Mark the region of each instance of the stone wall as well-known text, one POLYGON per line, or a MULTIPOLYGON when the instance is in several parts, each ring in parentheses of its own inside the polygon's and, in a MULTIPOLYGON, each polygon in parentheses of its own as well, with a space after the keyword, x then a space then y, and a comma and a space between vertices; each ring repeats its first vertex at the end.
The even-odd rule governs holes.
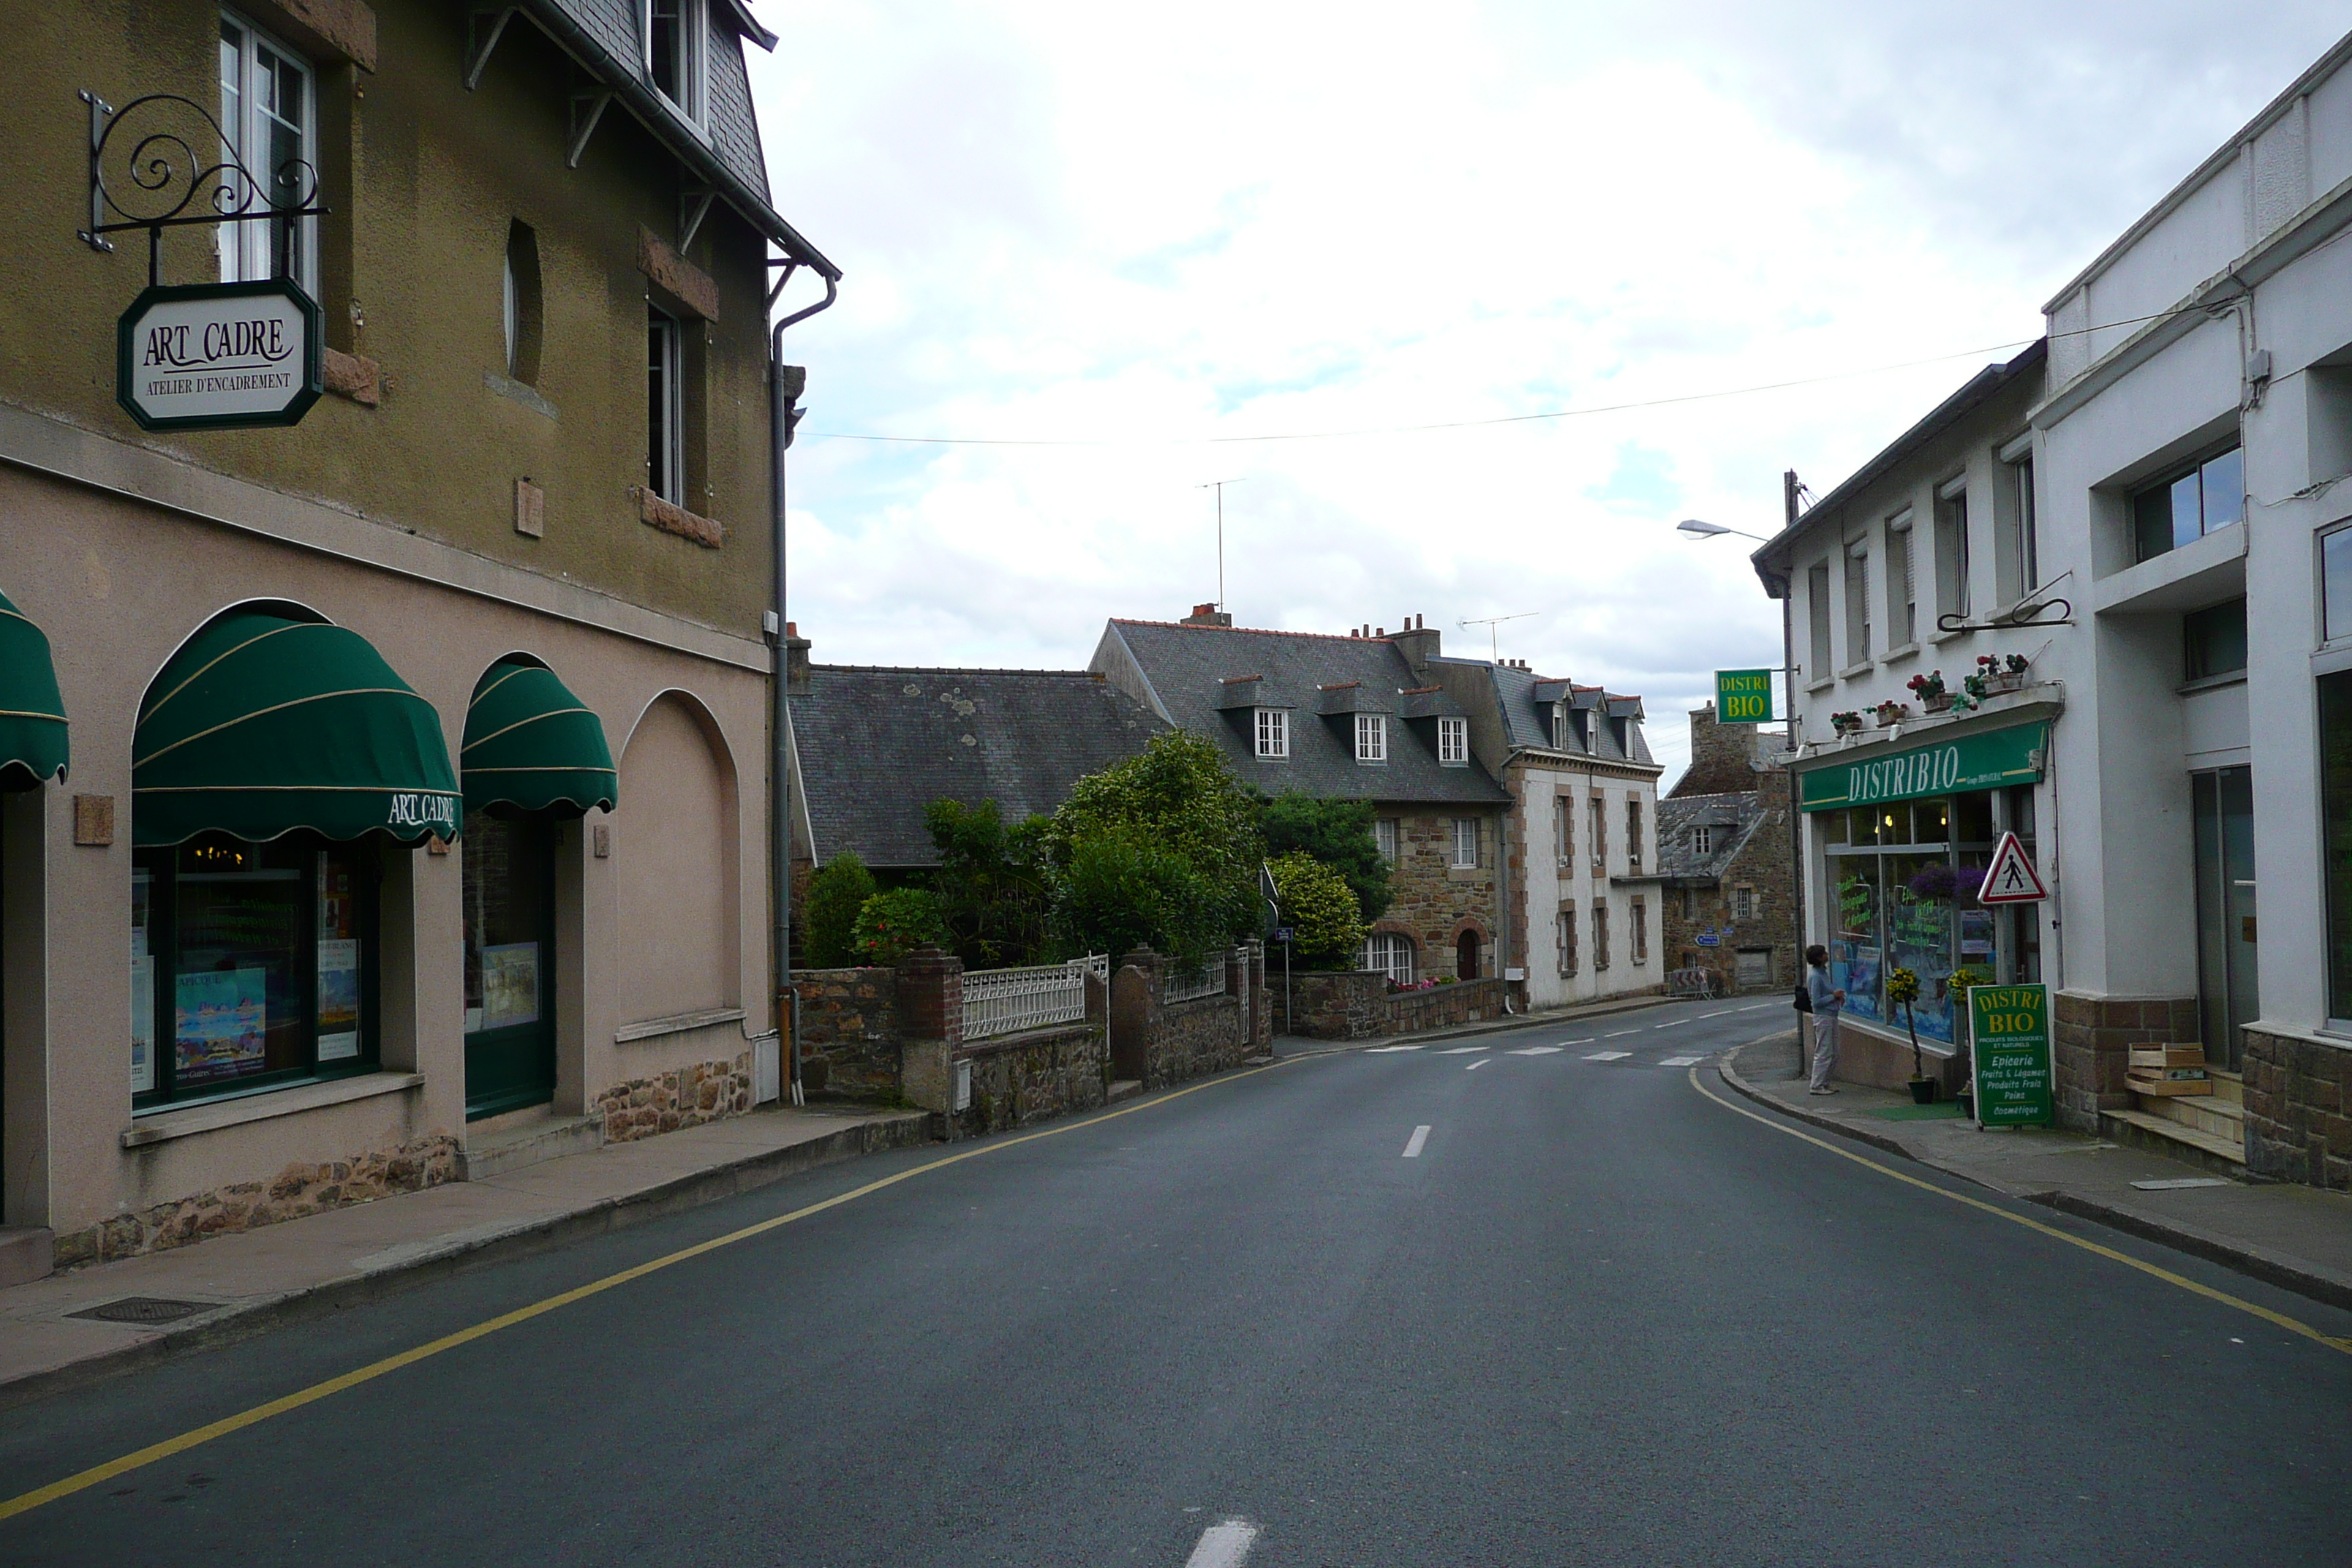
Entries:
POLYGON ((2060 990, 2052 996, 2053 1048, 2059 1123, 2081 1131, 2097 1132, 2099 1112, 2134 1107, 2126 1085, 2130 1045, 2143 1043, 2196 1043, 2202 1037, 2196 998, 2115 998, 2060 990))
POLYGON ((611 1142, 632 1141, 748 1112, 752 1107, 751 1058, 747 1051, 730 1061, 706 1061, 614 1086, 596 1096, 590 1113, 603 1118, 605 1141, 611 1142))
POLYGON ((1802 973, 1794 888, 1790 875, 1791 853, 1787 774, 1765 776, 1766 808, 1761 821, 1717 879, 1696 887, 1692 914, 1684 913, 1684 889, 1679 884, 1662 887, 1657 894, 1663 903, 1662 946, 1667 970, 1698 967, 1716 971, 1720 975, 1719 994, 1738 994, 1737 953, 1743 948, 1768 948, 1771 954, 1771 973, 1766 984, 1745 987, 1747 994, 1792 993, 1802 973), (1743 885, 1754 889, 1753 917, 1745 921, 1735 921, 1735 889, 1743 885), (1713 947, 1700 946, 1696 938, 1701 929, 1718 931, 1732 930, 1713 947))
POLYGON ((205 1239, 456 1180, 459 1142, 448 1134, 436 1134, 396 1147, 365 1152, 347 1160, 289 1165, 270 1181, 241 1183, 115 1216, 92 1226, 58 1235, 54 1241, 54 1267, 63 1268, 172 1248, 205 1239))
POLYGON ((803 1081, 806 1094, 892 1103, 900 1098, 897 971, 886 967, 803 971, 796 977, 803 1081))
POLYGON ((951 1059, 971 1064, 971 1091, 969 1108, 951 1116, 953 1135, 981 1135, 1098 1107, 1107 1100, 1108 1064, 1104 1026, 1098 1017, 1084 1023, 1034 1030, 960 1046, 951 1059))
POLYGON ((2247 1159, 2250 1174, 2342 1191, 2352 1190, 2352 1047, 2248 1026, 2242 1030, 2247 1159))
POLYGON ((1224 991, 1172 1004, 1163 1001, 1169 962, 1148 949, 1139 949, 1120 959, 1113 983, 1114 1068, 1154 1089, 1234 1068, 1270 1047, 1273 1011, 1265 989, 1264 951, 1252 949, 1247 958, 1230 953, 1224 963, 1224 991))
POLYGON ((1311 1038, 1350 1040, 1413 1033, 1504 1016, 1505 982, 1493 978, 1390 994, 1383 975, 1373 972, 1295 973, 1291 978, 1292 1005, 1286 1009, 1280 976, 1269 979, 1277 1026, 1285 1033, 1311 1038))
POLYGON ((1459 814, 1478 816, 1481 822, 1481 865, 1469 870, 1451 868, 1453 811, 1428 816, 1428 807, 1411 808, 1383 805, 1375 807, 1378 816, 1394 818, 1398 824, 1399 855, 1391 870, 1391 902, 1372 930, 1408 935, 1417 949, 1417 974, 1425 979, 1456 974, 1458 936, 1465 928, 1477 930, 1481 939, 1480 971, 1485 973, 1495 963, 1494 939, 1499 910, 1496 871, 1501 847, 1503 817, 1490 807, 1464 806, 1459 814))

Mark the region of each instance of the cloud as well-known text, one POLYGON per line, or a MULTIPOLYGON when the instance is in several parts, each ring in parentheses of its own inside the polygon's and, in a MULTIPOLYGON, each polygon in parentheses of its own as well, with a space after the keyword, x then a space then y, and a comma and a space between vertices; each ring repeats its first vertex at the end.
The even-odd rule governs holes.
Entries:
POLYGON ((839 303, 787 339, 812 381, 793 474, 793 614, 826 661, 1078 667, 1111 615, 1171 619, 1219 593, 1212 480, 1227 479, 1224 596, 1244 624, 1333 631, 1423 613, 1456 649, 1484 651, 1483 616, 1539 611, 1498 629, 1504 654, 1647 699, 1654 750, 1677 766, 1687 747, 1679 715, 1711 692, 1711 669, 1778 663, 1780 626, 1734 537, 1696 542, 1671 531, 1683 515, 1764 533, 1779 526, 1783 468, 1826 489, 2010 342, 2036 334, 2042 300, 2332 41, 2337 22, 2318 5, 2274 5, 2214 27, 2210 9, 2175 5, 1874 6, 1827 0, 1674 6, 1198 4, 1175 12, 1071 4, 770 5, 782 44, 752 65, 778 205, 846 271, 839 303), (1818 384, 1580 417, 1412 435, 1394 427, 1685 396, 1836 374, 1818 384), (856 433, 1060 440, 1076 445, 906 447, 841 438, 856 433), (1247 442, 1230 437, 1347 429, 1377 432, 1327 441, 1247 442))

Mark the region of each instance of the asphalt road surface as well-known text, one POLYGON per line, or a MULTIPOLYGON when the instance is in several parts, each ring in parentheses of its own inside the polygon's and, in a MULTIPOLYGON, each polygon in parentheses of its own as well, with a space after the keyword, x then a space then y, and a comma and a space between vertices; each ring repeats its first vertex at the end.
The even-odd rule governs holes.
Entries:
POLYGON ((2352 1352, 2188 1287, 2195 1283, 2343 1339, 2352 1318, 2189 1258, 2027 1205, 1953 1201, 1977 1190, 1843 1142, 1883 1170, 1784 1133, 1694 1059, 1786 1024, 1780 1003, 1681 1005, 1412 1049, 1318 1054, 1020 1137, 870 1158, 596 1241, 478 1270, 0 1414, 0 1499, 13 1498, 638 1265, 845 1193, 850 1200, 628 1279, 0 1520, 0 1563, 1085 1565, 2289 1563, 2352 1562, 2352 1352), (2012 1213, 2168 1269, 2168 1280, 2004 1217, 2012 1213))

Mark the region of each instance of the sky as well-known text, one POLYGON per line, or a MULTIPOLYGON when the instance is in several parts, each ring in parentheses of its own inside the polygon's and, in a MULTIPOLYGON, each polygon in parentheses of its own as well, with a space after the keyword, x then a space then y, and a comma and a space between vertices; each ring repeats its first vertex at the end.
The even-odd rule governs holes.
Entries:
POLYGON ((779 47, 751 58, 776 205, 845 272, 837 304, 786 334, 810 381, 790 474, 791 614, 821 663, 1080 668, 1111 617, 1171 620, 1219 599, 1242 626, 1338 633, 1423 616, 1451 651, 1524 659, 1542 673, 1640 696, 1669 784, 1688 756, 1685 713, 1712 694, 1713 670, 1778 664, 1781 626, 1736 536, 1695 541, 1672 527, 1687 516, 1763 535, 1780 527, 1784 468, 1823 494, 1956 386, 2040 333, 2042 304, 2341 35, 2340 8, 2290 0, 2216 14, 2187 4, 1033 4, 761 0, 779 47), (1213 482, 1224 479, 1222 594, 1213 482))

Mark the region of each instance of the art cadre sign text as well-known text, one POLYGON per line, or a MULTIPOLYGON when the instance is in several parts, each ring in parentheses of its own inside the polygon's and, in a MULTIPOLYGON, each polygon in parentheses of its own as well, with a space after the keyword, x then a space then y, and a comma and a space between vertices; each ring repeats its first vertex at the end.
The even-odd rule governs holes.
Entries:
POLYGON ((241 283, 151 287, 138 297, 118 322, 118 402, 143 428, 151 430, 291 426, 298 423, 323 391, 321 317, 318 307, 293 280, 281 279, 241 283))

